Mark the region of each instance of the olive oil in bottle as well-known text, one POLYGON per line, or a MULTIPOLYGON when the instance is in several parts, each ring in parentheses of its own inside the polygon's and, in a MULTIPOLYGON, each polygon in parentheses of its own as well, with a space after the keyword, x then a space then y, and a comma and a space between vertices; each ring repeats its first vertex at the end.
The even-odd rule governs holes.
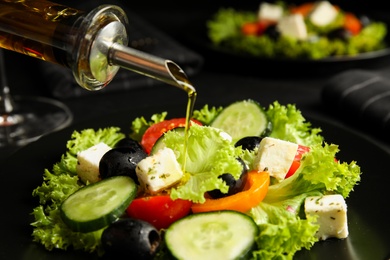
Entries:
POLYGON ((67 48, 72 48, 66 44, 72 44, 72 25, 76 19, 82 16, 83 12, 75 9, 45 1, 35 0, 14 1, 12 0, 0 0, 0 47, 33 57, 67 66, 66 59, 67 48))

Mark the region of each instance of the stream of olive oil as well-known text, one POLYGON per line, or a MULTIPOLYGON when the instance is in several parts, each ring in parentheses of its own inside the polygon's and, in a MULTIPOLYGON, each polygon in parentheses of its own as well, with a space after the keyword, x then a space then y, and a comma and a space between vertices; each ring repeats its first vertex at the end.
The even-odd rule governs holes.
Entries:
POLYGON ((182 70, 172 69, 170 71, 175 79, 178 85, 178 87, 182 89, 187 92, 188 96, 188 98, 186 110, 186 119, 184 139, 184 149, 183 153, 184 155, 182 168, 184 174, 185 172, 186 165, 187 151, 189 133, 189 129, 190 125, 197 94, 196 90, 193 86, 189 81, 187 77, 182 70))
POLYGON ((186 111, 186 119, 185 130, 184 149, 184 153, 183 168, 183 172, 185 172, 186 163, 187 153, 188 141, 188 137, 189 133, 188 133, 191 122, 191 118, 193 113, 193 110, 196 98, 197 92, 195 91, 188 91, 188 99, 186 111))

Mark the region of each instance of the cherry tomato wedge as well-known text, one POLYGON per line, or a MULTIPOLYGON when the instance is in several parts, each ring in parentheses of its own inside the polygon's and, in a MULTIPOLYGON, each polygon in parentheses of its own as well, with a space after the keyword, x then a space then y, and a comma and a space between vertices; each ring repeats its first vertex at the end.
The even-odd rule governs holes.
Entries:
POLYGON ((245 35, 258 35, 258 29, 257 22, 250 22, 243 24, 241 28, 241 32, 245 35))
POLYGON ((345 13, 344 20, 344 28, 348 30, 354 35, 355 35, 359 34, 362 28, 361 22, 360 21, 354 14, 350 13, 345 13))
POLYGON ((268 172, 258 171, 255 170, 248 172, 245 185, 243 191, 237 193, 230 196, 225 197, 217 199, 208 199, 203 203, 194 203, 191 208, 193 213, 207 212, 211 211, 226 210, 233 210, 245 213, 252 208, 256 206, 263 200, 267 193, 270 181, 270 177, 268 172))
POLYGON ((263 34, 270 25, 275 24, 275 22, 266 20, 259 20, 261 21, 252 22, 248 22, 243 24, 241 28, 242 35, 243 34, 247 36, 251 35, 258 36, 263 34))
POLYGON ((293 175, 299 167, 300 165, 300 161, 303 155, 304 154, 310 151, 310 148, 306 146, 300 145, 298 145, 298 148, 294 159, 291 166, 290 167, 285 177, 286 178, 287 178, 293 175))
MULTIPOLYGON (((151 151, 153 146, 158 139, 166 132, 177 127, 184 127, 186 123, 186 118, 175 118, 173 119, 165 120, 161 122, 155 124, 149 127, 145 132, 142 138, 141 143, 142 147, 144 148, 145 152, 149 154, 151 151)), ((196 124, 203 125, 199 121, 192 119, 191 122, 196 124)))
POLYGON ((285 177, 285 179, 286 179, 292 176, 300 166, 300 162, 295 160, 294 160, 291 165, 285 177))
POLYGON ((300 14, 304 16, 306 16, 313 10, 314 6, 314 2, 309 2, 297 6, 290 9, 291 13, 296 14, 300 14))
POLYGON ((300 161, 303 155, 304 154, 310 151, 310 148, 306 146, 300 145, 298 145, 298 147, 294 160, 299 161, 300 161))
POLYGON ((190 201, 178 199, 172 200, 169 195, 157 195, 155 196, 141 197, 133 200, 129 206, 126 211, 129 216, 138 219, 143 220, 153 225, 158 229, 164 229, 169 227, 172 223, 185 216, 189 214, 191 210, 192 202, 190 201))

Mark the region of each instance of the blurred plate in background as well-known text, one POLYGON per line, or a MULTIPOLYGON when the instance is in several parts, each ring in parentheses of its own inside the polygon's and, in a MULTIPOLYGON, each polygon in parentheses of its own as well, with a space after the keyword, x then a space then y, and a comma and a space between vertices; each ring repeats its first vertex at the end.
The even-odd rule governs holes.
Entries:
MULTIPOLYGON (((209 69, 216 71, 227 72, 233 72, 246 75, 273 76, 288 76, 309 77, 323 75, 329 75, 349 69, 358 68, 366 69, 377 68, 385 64, 390 62, 390 47, 379 50, 370 52, 363 53, 353 56, 337 56, 314 60, 310 59, 265 58, 253 56, 253 55, 238 53, 226 47, 214 45, 208 37, 207 20, 199 20, 187 25, 183 40, 186 44, 205 57, 205 65, 209 69)), ((386 46, 390 46, 390 35, 386 37, 386 46)))

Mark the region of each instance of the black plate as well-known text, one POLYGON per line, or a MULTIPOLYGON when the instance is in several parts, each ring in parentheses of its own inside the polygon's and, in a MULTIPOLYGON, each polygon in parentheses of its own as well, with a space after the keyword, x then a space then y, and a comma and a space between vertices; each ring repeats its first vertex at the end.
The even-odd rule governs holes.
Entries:
MULTIPOLYGON (((156 107, 141 111, 133 110, 120 112, 108 117, 95 119, 44 137, 20 150, 12 156, 1 166, 2 184, 0 189, 1 207, 0 259, 43 259, 48 260, 73 259, 98 259, 96 256, 71 250, 66 251, 56 250, 51 252, 47 251, 40 245, 32 242, 31 237, 32 228, 29 224, 32 219, 30 214, 38 202, 31 195, 32 190, 42 183, 42 174, 45 168, 51 169, 53 163, 57 162, 65 151, 65 145, 73 130, 80 130, 86 128, 96 128, 110 126, 120 126, 125 132, 128 128, 131 121, 137 116, 143 115, 147 117, 156 112, 168 111, 171 116, 176 116, 179 110, 176 106, 170 107, 156 107)), ((363 170, 362 181, 347 200, 348 206, 348 219, 350 235, 347 239, 343 240, 332 239, 318 243, 309 251, 297 252, 296 259, 388 259, 390 255, 390 232, 388 203, 384 200, 388 197, 388 188, 390 181, 389 169, 390 153, 380 146, 369 139, 342 126, 320 120, 310 115, 309 119, 315 127, 321 127, 326 140, 340 145, 339 159, 345 161, 356 160, 363 170)))
MULTIPOLYGON (((207 34, 207 19, 201 19, 187 25, 183 41, 205 57, 205 65, 211 69, 221 71, 240 71, 240 73, 265 76, 270 75, 302 76, 307 77, 319 75, 328 75, 348 69, 357 68, 377 68, 388 62, 390 55, 390 47, 379 50, 370 52, 363 53, 353 56, 330 57, 316 60, 310 59, 264 58, 266 57, 256 57, 252 55, 239 53, 233 51, 226 47, 213 45, 207 34)), ((390 46, 390 36, 388 35, 385 40, 388 46, 390 46)))

